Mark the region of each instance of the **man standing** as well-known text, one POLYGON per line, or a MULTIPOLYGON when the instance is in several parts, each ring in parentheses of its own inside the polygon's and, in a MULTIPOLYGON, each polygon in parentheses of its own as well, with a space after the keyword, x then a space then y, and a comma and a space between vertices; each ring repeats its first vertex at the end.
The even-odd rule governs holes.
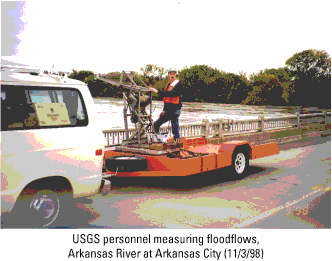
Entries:
POLYGON ((154 124, 154 129, 156 133, 159 133, 160 126, 168 121, 171 121, 172 127, 172 131, 175 142, 179 142, 180 138, 179 127, 179 121, 178 119, 180 115, 182 105, 181 101, 182 89, 183 89, 182 84, 177 78, 177 73, 176 69, 170 69, 168 72, 168 78, 169 80, 166 86, 165 90, 158 90, 154 88, 150 88, 150 90, 156 93, 160 93, 163 97, 164 105, 163 111, 160 115, 158 119, 154 124))

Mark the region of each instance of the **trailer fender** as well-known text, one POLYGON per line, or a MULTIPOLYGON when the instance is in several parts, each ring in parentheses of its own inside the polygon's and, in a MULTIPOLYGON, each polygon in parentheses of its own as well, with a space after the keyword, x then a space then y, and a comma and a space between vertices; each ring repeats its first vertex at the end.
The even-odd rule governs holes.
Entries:
POLYGON ((252 147, 252 150, 250 159, 255 159, 264 157, 274 155, 279 154, 279 150, 277 144, 275 143, 270 143, 266 144, 258 145, 252 147))
POLYGON ((219 145, 220 147, 219 152, 217 156, 217 168, 221 168, 229 166, 232 166, 233 162, 233 155, 235 150, 239 148, 242 148, 244 152, 251 154, 252 147, 248 141, 240 140, 233 140, 235 141, 224 142, 219 145))

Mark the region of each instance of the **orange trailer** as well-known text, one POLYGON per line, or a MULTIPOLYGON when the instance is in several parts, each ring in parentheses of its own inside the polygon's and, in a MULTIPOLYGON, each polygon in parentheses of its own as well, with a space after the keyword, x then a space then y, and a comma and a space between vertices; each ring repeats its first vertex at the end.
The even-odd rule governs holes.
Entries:
POLYGON ((118 146, 105 149, 104 166, 104 176, 109 177, 113 176, 120 177, 143 177, 186 176, 196 174, 229 166, 233 166, 232 171, 237 175, 244 175, 249 165, 249 159, 254 159, 279 154, 279 150, 276 143, 272 143, 253 146, 248 142, 243 140, 238 140, 223 142, 220 144, 214 144, 210 143, 204 138, 189 139, 181 138, 180 143, 173 143, 171 138, 167 143, 150 143, 145 146, 118 146))

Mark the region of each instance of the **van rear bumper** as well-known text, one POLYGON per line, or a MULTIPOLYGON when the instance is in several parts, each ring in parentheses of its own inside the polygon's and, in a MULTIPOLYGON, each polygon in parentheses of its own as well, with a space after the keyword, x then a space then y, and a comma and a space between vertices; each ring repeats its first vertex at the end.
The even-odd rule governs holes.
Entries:
POLYGON ((111 185, 111 181, 108 180, 103 178, 101 184, 100 188, 99 189, 99 194, 102 194, 104 196, 109 194, 110 192, 111 185))

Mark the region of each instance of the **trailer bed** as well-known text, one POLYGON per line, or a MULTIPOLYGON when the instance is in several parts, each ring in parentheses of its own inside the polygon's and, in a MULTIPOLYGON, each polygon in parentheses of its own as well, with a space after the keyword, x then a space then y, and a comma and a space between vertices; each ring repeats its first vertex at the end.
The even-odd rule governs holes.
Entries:
POLYGON ((241 151, 249 157, 246 160, 259 158, 279 154, 279 150, 276 143, 271 143, 253 146, 249 142, 242 140, 230 141, 219 144, 209 144, 205 138, 187 139, 181 138, 181 145, 178 149, 175 144, 173 149, 157 150, 150 149, 145 146, 122 146, 109 148, 105 149, 104 163, 106 167, 113 168, 115 163, 122 167, 112 171, 106 170, 103 176, 112 177, 110 176, 125 177, 151 177, 174 176, 187 176, 230 166, 234 165, 234 152, 241 151), (133 164, 141 165, 136 171, 133 164), (125 170, 131 168, 129 172, 125 170), (138 163, 139 159, 143 162, 138 163))

